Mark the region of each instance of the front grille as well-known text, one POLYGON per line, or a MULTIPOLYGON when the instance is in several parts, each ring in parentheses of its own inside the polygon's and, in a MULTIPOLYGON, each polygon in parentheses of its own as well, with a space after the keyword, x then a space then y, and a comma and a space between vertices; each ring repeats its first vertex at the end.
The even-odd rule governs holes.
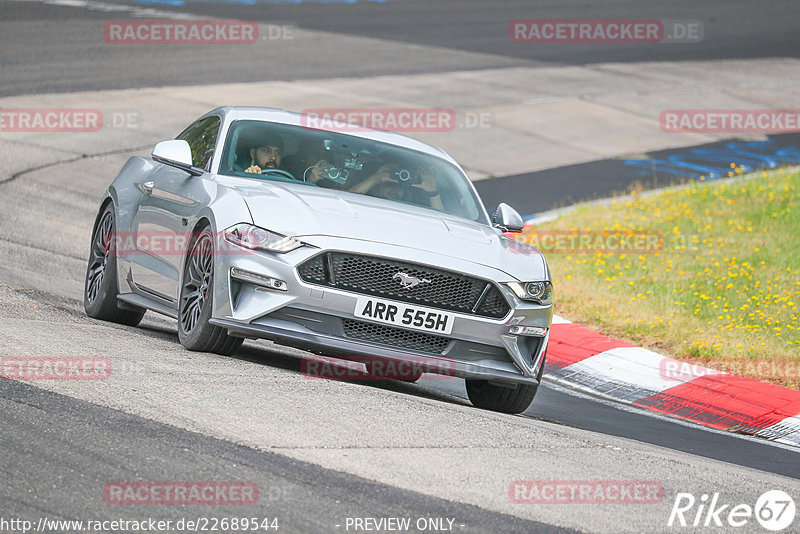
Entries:
POLYGON ((418 332, 347 319, 343 319, 344 332, 347 337, 363 341, 431 354, 441 354, 451 340, 446 338, 418 332))
POLYGON ((489 282, 461 274, 420 265, 381 258, 337 252, 327 252, 311 258, 298 267, 300 278, 306 282, 345 290, 448 310, 494 318, 503 318, 511 308, 496 286, 489 282), (422 282, 413 287, 404 288, 401 283, 405 277, 418 278, 422 282))

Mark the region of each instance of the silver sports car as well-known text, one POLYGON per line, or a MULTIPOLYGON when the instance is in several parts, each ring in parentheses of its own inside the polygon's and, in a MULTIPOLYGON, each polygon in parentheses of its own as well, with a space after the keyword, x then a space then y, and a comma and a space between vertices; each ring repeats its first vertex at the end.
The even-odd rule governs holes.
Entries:
POLYGON ((553 294, 548 267, 540 251, 503 234, 522 231, 522 217, 506 204, 500 204, 491 219, 461 167, 442 150, 396 133, 372 130, 345 123, 310 121, 308 116, 275 109, 223 107, 201 116, 175 139, 156 144, 151 157, 130 157, 105 193, 94 226, 83 301, 88 316, 129 325, 138 325, 147 309, 177 319, 179 340, 187 349, 231 355, 246 338, 264 338, 326 356, 365 363, 366 374, 415 381, 425 372, 464 378, 469 398, 477 407, 520 414, 532 403, 542 375, 552 316, 553 294))

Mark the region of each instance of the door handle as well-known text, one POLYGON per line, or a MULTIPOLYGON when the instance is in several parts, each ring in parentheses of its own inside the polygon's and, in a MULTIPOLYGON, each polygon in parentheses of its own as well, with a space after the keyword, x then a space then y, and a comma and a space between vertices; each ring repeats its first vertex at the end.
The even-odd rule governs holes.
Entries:
POLYGON ((140 185, 141 188, 143 192, 147 194, 151 194, 155 185, 153 181, 148 181, 141 184, 140 185))

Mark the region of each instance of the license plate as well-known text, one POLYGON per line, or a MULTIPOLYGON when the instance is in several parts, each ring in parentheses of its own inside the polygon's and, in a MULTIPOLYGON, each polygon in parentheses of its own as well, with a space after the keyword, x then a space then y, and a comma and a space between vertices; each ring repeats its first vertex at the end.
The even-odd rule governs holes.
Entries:
POLYGON ((436 334, 450 334, 452 330, 455 316, 450 313, 397 302, 387 301, 379 299, 360 297, 357 301, 354 314, 357 317, 369 319, 392 325, 413 329, 436 334))

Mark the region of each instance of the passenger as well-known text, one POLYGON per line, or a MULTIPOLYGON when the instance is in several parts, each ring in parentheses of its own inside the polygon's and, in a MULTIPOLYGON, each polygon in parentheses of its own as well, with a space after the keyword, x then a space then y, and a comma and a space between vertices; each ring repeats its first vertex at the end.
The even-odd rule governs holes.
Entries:
POLYGON ((398 181, 387 181, 376 185, 366 194, 370 196, 392 200, 404 200, 404 196, 405 196, 403 188, 398 181))
POLYGON ((419 183, 415 184, 401 181, 397 174, 401 167, 390 164, 385 164, 369 177, 349 189, 350 192, 360 193, 378 197, 400 200, 423 206, 428 206, 437 210, 444 210, 435 174, 435 170, 431 167, 424 167, 417 169, 419 173, 419 183))
POLYGON ((305 146, 295 154, 287 158, 286 165, 288 170, 298 178, 304 181, 324 187, 334 189, 345 189, 344 185, 332 180, 324 175, 330 170, 331 166, 325 159, 325 152, 323 148, 314 144, 305 146))

